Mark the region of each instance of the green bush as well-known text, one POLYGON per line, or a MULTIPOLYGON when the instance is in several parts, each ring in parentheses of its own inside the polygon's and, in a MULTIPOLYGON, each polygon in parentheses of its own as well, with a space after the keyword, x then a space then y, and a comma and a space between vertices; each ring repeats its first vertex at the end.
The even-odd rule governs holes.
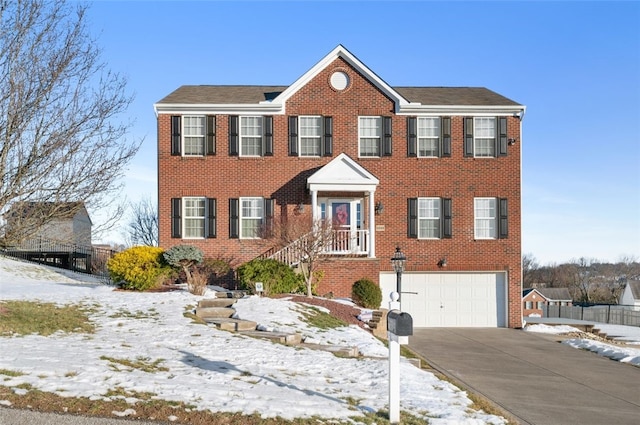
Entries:
POLYGON ((107 267, 111 280, 124 289, 143 291, 156 287, 160 285, 164 277, 171 273, 171 269, 164 260, 163 255, 163 249, 158 247, 146 246, 136 246, 118 253, 111 258, 107 263, 107 267))
POLYGON ((355 303, 365 308, 376 309, 380 307, 382 300, 382 293, 380 287, 368 278, 362 278, 354 283, 352 290, 352 298, 355 303))
POLYGON ((203 262, 203 253, 201 249, 195 246, 189 245, 177 245, 170 248, 170 249, 163 253, 163 257, 170 266, 180 269, 184 272, 187 282, 191 283, 192 278, 190 268, 196 264, 203 262))
POLYGON ((306 287, 303 276, 295 272, 292 268, 285 264, 272 259, 255 259, 244 264, 237 269, 241 288, 246 289, 255 290, 255 282, 262 282, 265 295, 288 293, 297 293, 304 292, 306 287))

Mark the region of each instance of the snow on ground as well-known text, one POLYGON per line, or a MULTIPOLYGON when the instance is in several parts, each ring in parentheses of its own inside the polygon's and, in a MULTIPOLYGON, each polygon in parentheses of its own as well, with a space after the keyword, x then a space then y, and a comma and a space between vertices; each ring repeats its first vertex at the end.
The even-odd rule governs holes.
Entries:
MULTIPOLYGON (((36 300, 61 304, 82 304, 91 307, 89 314, 97 329, 95 334, 57 334, 47 337, 37 335, 1 337, 0 369, 21 372, 20 376, 2 376, 2 385, 21 393, 20 384, 28 384, 34 388, 64 396, 108 400, 108 391, 119 389, 131 394, 129 401, 135 403, 135 393, 151 392, 159 399, 188 403, 201 410, 235 412, 288 419, 317 416, 327 418, 346 419, 388 408, 388 350, 366 331, 355 326, 325 331, 307 326, 301 319, 300 305, 287 300, 250 297, 237 301, 237 316, 256 321, 265 329, 295 331, 312 341, 358 347, 365 357, 357 359, 339 358, 328 352, 295 348, 224 331, 192 322, 182 314, 194 308, 201 297, 182 291, 155 293, 120 292, 89 277, 19 262, 0 256, 0 300, 36 300), (157 361, 158 371, 147 372, 120 364, 116 360, 136 360, 152 364, 157 361)), ((427 418, 430 424, 505 424, 505 418, 469 410, 470 402, 467 393, 404 360, 401 364, 401 409, 418 417, 427 418)), ((127 415, 126 411, 113 414, 127 415)), ((0 405, 9 403, 0 399, 0 405)))
MULTIPOLYGON (((640 347, 636 349, 634 345, 640 345, 640 328, 628 326, 601 324, 597 324, 598 329, 617 340, 625 342, 628 346, 614 344, 610 344, 590 339, 572 338, 561 342, 575 348, 588 350, 611 359, 632 364, 636 366, 640 366, 640 347)), ((581 332, 580 330, 569 325, 564 325, 554 326, 543 324, 533 324, 525 327, 526 331, 561 335, 576 332, 581 332)))

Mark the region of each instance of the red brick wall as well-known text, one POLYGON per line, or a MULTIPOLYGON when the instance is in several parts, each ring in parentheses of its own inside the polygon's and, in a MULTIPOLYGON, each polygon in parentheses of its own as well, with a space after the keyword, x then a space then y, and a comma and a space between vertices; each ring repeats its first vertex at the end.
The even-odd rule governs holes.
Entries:
MULTIPOLYGON (((232 256, 239 261, 251 260, 269 247, 251 240, 229 239, 228 199, 249 196, 276 198, 276 217, 292 213, 294 206, 301 202, 307 205, 311 202, 306 190, 306 178, 340 153, 346 153, 380 180, 374 199, 383 203, 385 212, 376 216, 376 253, 379 258, 379 270, 391 270, 389 259, 398 245, 408 257, 407 271, 437 271, 440 258, 447 258, 447 271, 508 271, 509 327, 520 327, 522 322, 521 283, 521 203, 520 142, 508 147, 508 156, 496 158, 463 158, 463 116, 451 116, 451 158, 407 158, 406 116, 394 116, 394 103, 379 91, 345 62, 338 58, 333 65, 329 65, 288 100, 285 115, 274 115, 274 156, 254 158, 232 157, 228 155, 228 116, 217 115, 217 156, 196 158, 170 156, 170 116, 162 113, 158 118, 158 164, 160 245, 165 248, 182 243, 190 243, 201 247, 208 256, 232 256), (170 198, 185 196, 206 196, 218 199, 217 238, 198 241, 171 239, 170 198), (407 197, 451 197, 453 212, 453 238, 438 240, 420 240, 407 238, 407 197), (333 157, 305 158, 288 156, 288 130, 287 115, 319 114, 333 117, 333 157), (358 158, 358 115, 380 115, 393 116, 393 156, 379 158, 358 158), (508 199, 509 235, 507 239, 493 240, 474 240, 474 197, 499 197, 508 199), (351 78, 351 87, 341 92, 333 90, 329 84, 330 75, 337 69, 345 70, 351 78)), ((328 285, 346 285, 343 289, 333 291, 336 295, 350 289, 351 284, 360 277, 357 269, 342 282, 327 283, 332 279, 324 278, 328 285)), ((508 117, 508 137, 520 140, 520 121, 515 117, 508 117)), ((322 288, 325 293, 334 290, 322 288)))

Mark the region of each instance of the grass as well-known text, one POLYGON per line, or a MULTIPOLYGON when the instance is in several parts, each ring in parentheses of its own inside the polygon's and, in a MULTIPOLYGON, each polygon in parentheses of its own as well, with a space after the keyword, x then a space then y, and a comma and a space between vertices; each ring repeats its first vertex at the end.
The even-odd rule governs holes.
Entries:
POLYGON ((76 305, 69 305, 59 306, 55 304, 29 301, 1 301, 0 306, 0 336, 23 335, 37 334, 47 336, 59 331, 67 333, 95 333, 95 328, 87 316, 87 307, 76 305))
POLYGON ((138 357, 134 360, 126 359, 118 359, 106 356, 101 356, 100 359, 105 360, 111 363, 111 368, 116 371, 130 370, 137 369, 148 373, 165 372, 170 370, 166 367, 158 366, 165 360, 159 359, 152 362, 148 357, 138 357))
MULTIPOLYGON (((34 389, 29 384, 21 388, 27 392, 19 396, 10 388, 0 386, 0 399, 9 401, 13 408, 89 416, 114 418, 114 412, 121 412, 132 408, 135 412, 128 419, 165 422, 171 417, 171 423, 178 424, 203 425, 343 425, 351 424, 380 425, 389 425, 387 410, 354 417, 348 420, 327 419, 319 417, 289 420, 278 418, 262 419, 259 414, 247 415, 236 413, 226 413, 196 410, 193 406, 181 402, 158 400, 154 398, 156 394, 127 391, 119 387, 111 390, 105 395, 103 400, 90 399, 85 397, 64 397, 34 389), (125 401, 133 398, 139 400, 134 404, 125 401)), ((426 420, 401 412, 401 424, 406 425, 424 425, 426 420)), ((347 399, 348 404, 356 401, 347 399)))
POLYGON ((307 324, 314 327, 325 330, 348 326, 347 323, 315 307, 311 307, 307 306, 305 310, 301 312, 307 324))

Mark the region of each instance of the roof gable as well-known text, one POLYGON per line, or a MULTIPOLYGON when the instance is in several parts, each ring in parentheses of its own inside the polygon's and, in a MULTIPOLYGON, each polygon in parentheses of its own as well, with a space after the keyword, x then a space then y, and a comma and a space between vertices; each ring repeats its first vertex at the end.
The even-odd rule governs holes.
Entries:
POLYGON ((342 153, 317 171, 307 179, 307 187, 311 190, 351 190, 374 191, 379 183, 378 179, 347 155, 342 153))
POLYGON ((288 99, 338 58, 342 58, 376 87, 395 102, 396 109, 404 105, 410 104, 401 94, 390 86, 351 53, 343 45, 339 45, 329 53, 273 100, 275 102, 285 104, 288 99))
POLYGON ((628 281, 627 284, 628 287, 634 300, 640 300, 640 281, 628 281))

